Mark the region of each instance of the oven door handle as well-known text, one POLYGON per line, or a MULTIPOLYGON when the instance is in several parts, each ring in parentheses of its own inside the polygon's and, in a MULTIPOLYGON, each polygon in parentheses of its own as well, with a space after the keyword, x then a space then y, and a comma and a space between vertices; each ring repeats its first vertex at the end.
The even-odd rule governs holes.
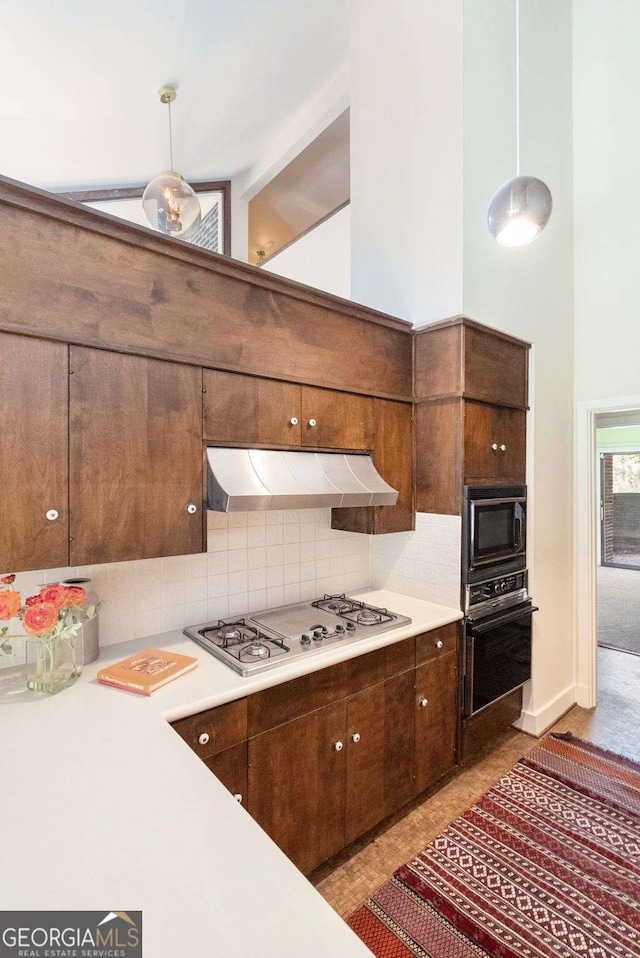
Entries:
POLYGON ((471 628, 474 634, 482 634, 491 630, 497 626, 501 626, 528 616, 537 611, 539 608, 531 605, 524 608, 519 608, 500 616, 493 618, 489 621, 485 621, 481 620, 478 625, 472 619, 470 622, 471 628))

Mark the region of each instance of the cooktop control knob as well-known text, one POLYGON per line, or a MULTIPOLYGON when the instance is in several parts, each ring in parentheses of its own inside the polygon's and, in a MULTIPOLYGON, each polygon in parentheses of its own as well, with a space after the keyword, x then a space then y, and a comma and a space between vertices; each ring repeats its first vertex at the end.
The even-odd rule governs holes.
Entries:
POLYGON ((347 622, 346 627, 347 630, 352 631, 356 629, 355 623, 351 622, 347 622))
POLYGON ((311 642, 311 638, 308 634, 304 633, 301 636, 301 642, 303 645, 310 644, 311 642))
POLYGON ((322 629, 315 629, 313 635, 313 636, 314 641, 322 641, 324 636, 323 637, 323 633, 322 629))
POLYGON ((344 624, 338 623, 335 628, 336 633, 343 633, 345 630, 344 624))

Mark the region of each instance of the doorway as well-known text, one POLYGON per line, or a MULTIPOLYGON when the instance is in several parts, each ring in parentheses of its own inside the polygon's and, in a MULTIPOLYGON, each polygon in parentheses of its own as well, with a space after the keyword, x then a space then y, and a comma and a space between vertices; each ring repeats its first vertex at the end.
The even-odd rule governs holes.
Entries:
MULTIPOLYGON (((619 453, 600 452, 600 546, 601 566, 640 569, 640 451, 619 453)), ((600 443, 602 434, 606 436, 607 428, 596 432, 600 443)))
MULTIPOLYGON (((575 486, 576 490, 575 565, 576 651, 576 699, 578 704, 586 708, 593 708, 598 702, 598 658, 615 656, 624 670, 624 661, 632 661, 630 656, 608 648, 598 648, 598 573, 617 571, 602 565, 602 548, 600 523, 601 501, 600 453, 637 453, 640 448, 640 395, 609 399, 580 401, 577 406, 576 429, 575 486), (625 429, 613 443, 613 431, 607 434, 610 444, 604 448, 597 438, 598 431, 611 428, 625 429), (634 427, 637 431, 636 437, 625 427, 634 427)), ((640 592, 640 570, 626 568, 619 571, 632 577, 640 592)), ((633 613, 629 614, 633 629, 633 613)))
POLYGON ((596 451, 599 461, 599 516, 600 530, 597 575, 597 642, 599 648, 640 655, 640 435, 640 426, 629 420, 629 410, 623 414, 596 416, 596 451))

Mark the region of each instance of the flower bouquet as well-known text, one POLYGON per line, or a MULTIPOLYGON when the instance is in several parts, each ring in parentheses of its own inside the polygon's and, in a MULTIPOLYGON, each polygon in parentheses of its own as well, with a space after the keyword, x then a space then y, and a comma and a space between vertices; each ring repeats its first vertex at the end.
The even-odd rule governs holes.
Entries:
MULTIPOLYGON (((98 605, 86 606, 87 594, 83 588, 76 586, 67 586, 57 583, 45 586, 37 594, 27 597, 23 605, 21 595, 14 588, 15 575, 8 575, 0 578, 0 621, 7 621, 16 617, 21 621, 23 630, 29 637, 26 642, 27 686, 34 691, 51 693, 59 691, 75 680, 81 673, 83 665, 83 656, 81 635, 82 623, 71 611, 83 607, 85 621, 97 615, 98 605)), ((0 628, 0 652, 10 653, 12 649, 9 639, 18 637, 8 635, 8 625, 0 628)))

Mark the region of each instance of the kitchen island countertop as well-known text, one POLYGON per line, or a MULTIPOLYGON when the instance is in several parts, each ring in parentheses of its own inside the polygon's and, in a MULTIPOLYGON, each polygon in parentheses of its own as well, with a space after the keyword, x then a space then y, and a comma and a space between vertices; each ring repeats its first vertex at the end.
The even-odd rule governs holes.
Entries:
POLYGON ((229 958, 319 958, 323 956, 363 958, 371 953, 167 723, 460 619, 460 611, 390 592, 360 592, 359 598, 412 618, 413 624, 344 646, 334 646, 308 660, 244 678, 176 631, 106 647, 73 687, 54 697, 5 696, 0 703, 1 809, 0 842, 3 878, 2 908, 21 910, 141 910, 143 914, 143 953, 151 958, 218 956, 229 958), (148 698, 100 686, 95 680, 97 669, 142 649, 155 646, 197 656, 199 668, 148 698))

